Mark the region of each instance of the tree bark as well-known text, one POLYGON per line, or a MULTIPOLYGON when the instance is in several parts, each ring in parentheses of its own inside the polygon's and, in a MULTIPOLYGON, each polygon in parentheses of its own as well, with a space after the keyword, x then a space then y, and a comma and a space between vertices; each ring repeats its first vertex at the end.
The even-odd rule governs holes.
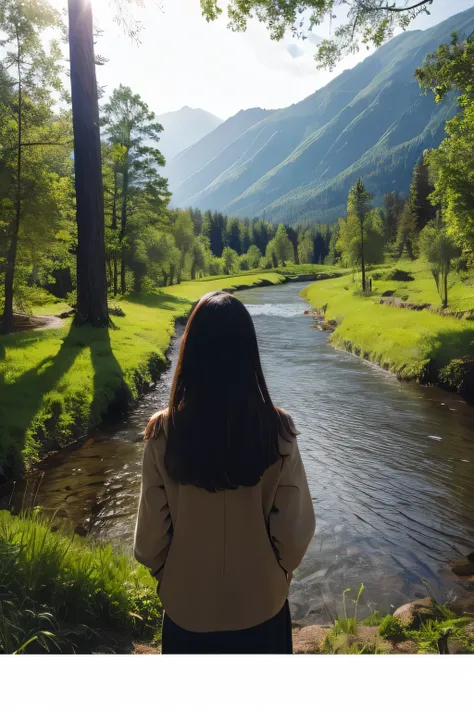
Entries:
POLYGON ((365 265, 364 242, 364 220, 362 219, 360 220, 361 234, 361 259, 362 281, 362 288, 364 295, 366 291, 366 280, 365 265))
POLYGON ((113 290, 114 296, 117 296, 118 290, 118 264, 117 253, 118 252, 114 251, 113 260, 113 290))
POLYGON ((12 333, 14 329, 13 306, 13 295, 15 268, 21 218, 22 180, 22 93, 21 54, 19 35, 17 33, 17 44, 18 52, 17 57, 18 79, 18 121, 17 144, 17 171, 15 193, 15 216, 11 228, 11 239, 7 254, 7 261, 5 273, 4 294, 4 309, 2 321, 2 333, 7 334, 12 333))
POLYGON ((126 246, 122 245, 121 250, 121 294, 124 295, 126 291, 126 275, 125 252, 125 247, 126 246))
POLYGON ((127 224, 128 193, 129 183, 129 162, 128 147, 127 149, 127 156, 123 174, 123 190, 121 212, 121 226, 119 240, 120 238, 122 259, 121 266, 121 294, 124 295, 126 291, 126 280, 125 257, 125 251, 126 253, 124 242, 126 236, 127 224))
POLYGON ((76 323, 81 324, 89 323, 97 327, 109 326, 107 295, 103 188, 98 98, 95 65, 91 0, 68 0, 69 22, 70 70, 74 136, 74 155, 78 238, 77 261, 77 302, 76 323))
POLYGON ((444 286, 444 290, 443 307, 446 308, 448 307, 448 271, 445 267, 444 272, 443 278, 444 286))

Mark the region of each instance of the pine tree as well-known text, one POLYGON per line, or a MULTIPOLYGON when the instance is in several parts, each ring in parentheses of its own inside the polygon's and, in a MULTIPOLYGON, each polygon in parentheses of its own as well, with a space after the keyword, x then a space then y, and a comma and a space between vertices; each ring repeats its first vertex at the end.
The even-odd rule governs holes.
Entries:
POLYGON ((362 275, 362 289, 365 294, 366 290, 365 250, 364 239, 364 234, 366 218, 371 209, 372 195, 366 190, 361 178, 359 178, 353 187, 350 189, 348 203, 348 217, 352 216, 356 217, 358 224, 360 239, 361 267, 362 275))
POLYGON ((121 269, 120 282, 122 295, 126 290, 126 258, 128 245, 128 225, 131 209, 130 201, 134 191, 153 190, 156 198, 166 204, 169 197, 167 182, 159 174, 158 169, 166 164, 161 152, 150 144, 159 140, 162 127, 155 119, 155 115, 142 100, 139 95, 133 93, 130 88, 120 85, 112 94, 104 109, 104 115, 101 122, 105 129, 108 140, 111 145, 120 146, 123 150, 120 168, 121 179, 120 222, 119 240, 121 255, 121 269))

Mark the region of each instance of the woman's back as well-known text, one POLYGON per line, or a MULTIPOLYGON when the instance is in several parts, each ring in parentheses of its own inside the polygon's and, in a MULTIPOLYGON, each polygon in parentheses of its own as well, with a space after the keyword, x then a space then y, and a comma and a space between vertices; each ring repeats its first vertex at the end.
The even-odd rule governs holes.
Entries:
POLYGON ((296 439, 290 441, 280 440, 281 456, 266 470, 257 485, 212 493, 196 486, 180 484, 170 477, 165 462, 168 423, 165 411, 159 415, 163 423, 157 437, 147 442, 144 456, 143 485, 146 504, 140 508, 135 549, 137 559, 149 567, 160 581, 159 593, 166 611, 177 624, 193 632, 208 632, 249 628, 273 617, 282 607, 288 594, 289 574, 299 565, 314 532, 314 515, 296 439), (157 552, 157 540, 166 541, 166 549, 157 552), (278 490, 286 499, 278 511, 278 490), (156 536, 149 536, 153 529, 156 536))
POLYGON ((159 582, 159 593, 166 612, 163 628, 163 651, 168 653, 240 651, 291 652, 291 624, 287 599, 292 573, 300 563, 314 531, 314 511, 296 439, 297 433, 290 417, 273 405, 263 374, 253 321, 242 303, 227 293, 215 292, 204 296, 193 311, 183 336, 167 410, 153 417, 146 430, 142 485, 135 540, 135 557, 148 567, 159 582))

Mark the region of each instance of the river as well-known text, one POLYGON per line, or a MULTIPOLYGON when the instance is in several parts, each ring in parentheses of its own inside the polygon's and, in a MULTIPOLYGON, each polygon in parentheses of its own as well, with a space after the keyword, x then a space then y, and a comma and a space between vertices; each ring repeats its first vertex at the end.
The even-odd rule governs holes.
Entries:
MULTIPOLYGON (((297 296, 304 284, 292 283, 281 286, 261 288, 238 293, 254 318, 266 377, 274 402, 290 412, 300 432, 300 446, 307 473, 317 519, 317 532, 292 585, 291 606, 296 621, 321 622, 333 619, 345 588, 352 588, 351 598, 363 582, 362 615, 376 609, 385 612, 415 597, 426 596, 426 583, 441 600, 448 599, 463 587, 458 578, 451 573, 448 561, 474 550, 474 410, 453 394, 398 381, 394 376, 358 358, 329 347, 326 333, 310 328, 313 320, 303 314, 307 304, 297 296)), ((30 492, 41 477, 35 501, 94 534, 131 545, 139 489, 142 446, 140 435, 150 415, 167 404, 173 365, 156 385, 121 422, 106 425, 88 439, 55 455, 43 464, 30 483, 30 492)), ((174 339, 169 355, 172 364, 176 361, 178 339, 174 339)))

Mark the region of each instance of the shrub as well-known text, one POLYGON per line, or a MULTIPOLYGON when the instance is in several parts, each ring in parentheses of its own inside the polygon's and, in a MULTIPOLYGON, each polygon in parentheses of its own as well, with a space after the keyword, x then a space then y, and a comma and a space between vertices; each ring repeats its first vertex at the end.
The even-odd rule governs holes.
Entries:
POLYGON ((379 634, 383 639, 403 639, 405 636, 405 630, 397 619, 391 615, 387 615, 387 616, 383 618, 382 622, 380 623, 379 634))
POLYGON ((384 273, 381 278, 386 281, 400 281, 405 282, 414 281, 414 277, 408 272, 397 268, 392 268, 384 273))

